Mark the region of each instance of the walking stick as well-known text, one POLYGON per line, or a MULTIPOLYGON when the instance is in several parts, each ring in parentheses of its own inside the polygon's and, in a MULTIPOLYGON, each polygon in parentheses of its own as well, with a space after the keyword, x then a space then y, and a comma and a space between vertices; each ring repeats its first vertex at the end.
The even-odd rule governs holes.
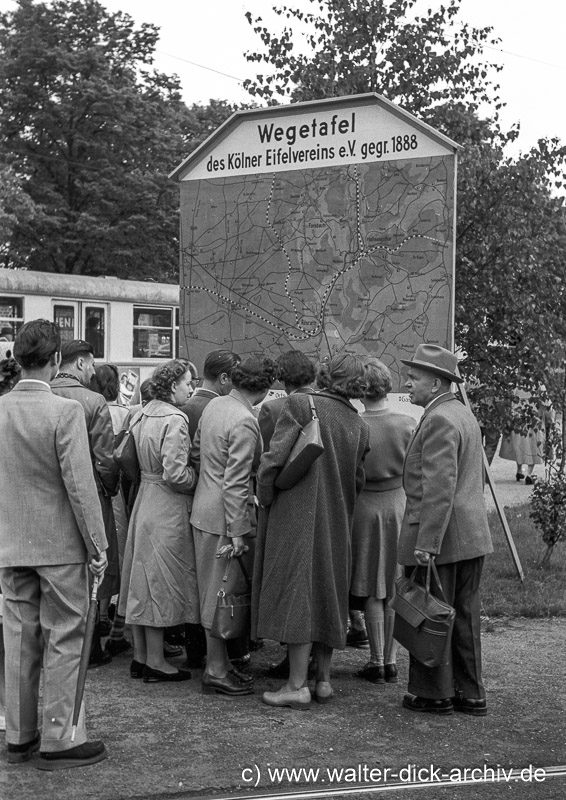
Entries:
POLYGON ((82 647, 72 720, 72 725, 71 742, 74 742, 84 692, 92 642, 92 638, 96 622, 97 606, 97 594, 100 580, 99 576, 95 575, 92 588, 82 647))

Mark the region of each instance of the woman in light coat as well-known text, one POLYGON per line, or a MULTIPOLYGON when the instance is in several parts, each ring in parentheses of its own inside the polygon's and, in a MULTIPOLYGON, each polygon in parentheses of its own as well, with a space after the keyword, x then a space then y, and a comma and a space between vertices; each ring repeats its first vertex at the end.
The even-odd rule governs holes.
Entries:
POLYGON ((196 483, 196 473, 188 464, 190 448, 187 417, 178 407, 186 402, 192 392, 192 376, 186 360, 172 360, 157 368, 152 379, 152 400, 143 407, 139 423, 131 425, 141 470, 141 483, 131 517, 125 551, 120 611, 125 614, 127 623, 132 625, 134 644, 134 660, 131 666, 131 675, 135 678, 143 677, 145 682, 178 681, 190 678, 189 672, 176 669, 165 660, 163 649, 164 628, 198 620, 194 554, 189 522, 192 496, 196 483))

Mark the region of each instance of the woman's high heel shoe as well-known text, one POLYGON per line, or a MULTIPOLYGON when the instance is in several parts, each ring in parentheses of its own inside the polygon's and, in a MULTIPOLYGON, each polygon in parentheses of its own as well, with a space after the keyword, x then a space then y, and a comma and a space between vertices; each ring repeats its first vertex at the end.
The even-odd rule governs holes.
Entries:
POLYGON ((524 473, 520 472, 517 472, 516 475, 516 481, 518 482, 525 478, 525 477, 524 473))

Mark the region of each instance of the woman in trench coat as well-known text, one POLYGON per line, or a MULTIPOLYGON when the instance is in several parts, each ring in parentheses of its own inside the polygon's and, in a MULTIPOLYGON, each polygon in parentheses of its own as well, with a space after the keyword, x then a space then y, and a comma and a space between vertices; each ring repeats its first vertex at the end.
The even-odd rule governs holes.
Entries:
POLYGON ((178 407, 187 401, 192 392, 190 368, 185 360, 172 360, 159 367, 154 373, 151 386, 153 398, 142 409, 140 422, 132 426, 141 472, 141 483, 130 521, 125 551, 120 607, 133 631, 134 657, 130 671, 131 676, 149 682, 187 680, 191 673, 174 668, 164 659, 163 640, 165 627, 199 621, 194 551, 189 522, 193 493, 196 483, 196 472, 188 465, 190 446, 187 417, 178 407))

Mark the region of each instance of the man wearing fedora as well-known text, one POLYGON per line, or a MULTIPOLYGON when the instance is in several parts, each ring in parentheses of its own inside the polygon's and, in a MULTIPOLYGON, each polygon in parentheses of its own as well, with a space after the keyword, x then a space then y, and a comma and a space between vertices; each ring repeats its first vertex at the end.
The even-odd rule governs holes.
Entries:
MULTIPOLYGON (((410 575, 416 565, 426 566, 430 558, 435 560, 446 601, 456 610, 450 664, 430 669, 411 657, 408 690, 403 701, 404 707, 414 711, 451 715, 455 711, 478 716, 486 715, 487 707, 481 675, 480 605, 479 588, 484 556, 493 550, 484 501, 482 440, 479 426, 470 409, 461 403, 451 391, 451 382, 463 382, 458 372, 456 355, 437 345, 421 344, 411 361, 401 360, 408 368, 406 386, 411 402, 424 408, 424 412, 409 444, 404 463, 403 483, 406 495, 406 506, 399 542, 399 561, 410 575)), ((433 594, 442 596, 434 585, 433 594)))

